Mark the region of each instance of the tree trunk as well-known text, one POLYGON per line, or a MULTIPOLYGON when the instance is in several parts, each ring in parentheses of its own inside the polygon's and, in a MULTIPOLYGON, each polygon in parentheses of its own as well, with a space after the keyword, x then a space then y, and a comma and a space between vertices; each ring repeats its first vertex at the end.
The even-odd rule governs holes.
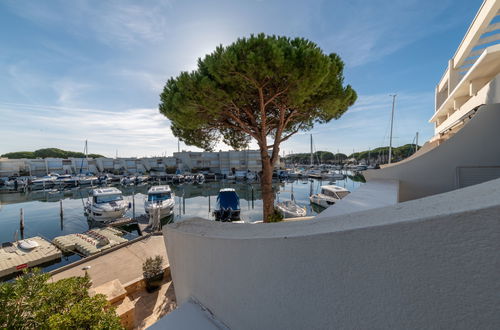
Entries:
POLYGON ((269 217, 274 211, 274 195, 272 186, 273 164, 271 163, 271 159, 266 148, 264 151, 261 147, 261 158, 262 170, 261 185, 263 205, 263 222, 269 222, 269 217))

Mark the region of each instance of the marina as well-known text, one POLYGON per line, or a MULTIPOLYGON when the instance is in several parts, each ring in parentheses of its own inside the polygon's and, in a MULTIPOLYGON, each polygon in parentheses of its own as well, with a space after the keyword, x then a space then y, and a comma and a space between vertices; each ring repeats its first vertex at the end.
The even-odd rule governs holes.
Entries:
MULTIPOLYGON (((43 262, 43 269, 49 271, 112 247, 158 229, 152 227, 151 219, 154 215, 148 215, 145 208, 150 208, 151 203, 147 199, 155 199, 155 191, 165 194, 169 191, 165 187, 157 191, 160 185, 166 186, 166 181, 156 181, 137 184, 116 184, 98 187, 88 186, 80 186, 64 189, 24 190, 4 189, 0 191, 0 220, 3 229, 0 233, 0 242, 15 242, 16 238, 21 239, 19 210, 23 208, 24 227, 22 236, 26 238, 43 237, 44 242, 53 242, 60 250, 53 246, 55 250, 59 251, 58 258, 51 258, 52 263, 43 262), (95 189, 117 191, 123 195, 123 203, 131 205, 121 217, 106 223, 93 220, 85 215, 85 211, 95 189)), ((161 224, 180 221, 194 217, 200 217, 215 220, 214 212, 216 208, 217 196, 221 189, 233 189, 238 194, 242 222, 253 222, 262 220, 262 200, 259 182, 235 180, 221 180, 177 184, 169 183, 171 198, 164 201, 170 209, 174 204, 172 211, 165 217, 161 214, 161 224)), ((305 214, 301 212, 299 216, 312 216, 321 212, 323 208, 310 202, 308 197, 320 191, 321 186, 332 182, 305 177, 299 178, 291 178, 274 181, 273 187, 276 192, 276 203, 288 202, 292 190, 296 204, 305 210, 305 214)), ((352 191, 361 185, 354 173, 348 172, 344 179, 334 183, 352 191)))

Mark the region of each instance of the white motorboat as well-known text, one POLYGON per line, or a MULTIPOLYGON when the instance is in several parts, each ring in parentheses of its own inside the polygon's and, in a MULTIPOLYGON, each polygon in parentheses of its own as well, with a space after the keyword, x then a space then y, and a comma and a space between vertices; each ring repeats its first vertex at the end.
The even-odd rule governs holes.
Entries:
POLYGON ((57 177, 52 175, 48 175, 32 180, 31 183, 31 188, 35 190, 38 189, 42 189, 51 188, 55 185, 55 181, 57 177))
POLYGON ((174 197, 170 188, 168 185, 161 185, 159 186, 154 186, 149 189, 147 194, 148 194, 147 200, 145 201, 144 206, 146 214, 151 215, 151 214, 155 215, 157 210, 159 209, 161 219, 172 214, 174 209, 175 203, 174 197))
POLYGON ((78 174, 77 177, 79 185, 92 185, 99 182, 99 178, 95 176, 91 175, 78 174))
POLYGON ((348 195, 350 191, 342 187, 337 186, 333 185, 326 185, 321 187, 320 193, 316 194, 310 196, 310 202, 321 206, 326 208, 334 204, 339 200, 343 198, 348 195))
POLYGON ((356 166, 355 169, 357 171, 362 171, 367 170, 368 166, 366 165, 360 164, 356 166))
POLYGON ((257 176, 255 172, 248 172, 246 175, 246 177, 248 181, 252 181, 256 180, 257 176))
POLYGON ((184 176, 184 181, 188 183, 191 183, 195 180, 195 176, 189 173, 185 173, 184 176))
POLYGON ((321 179, 323 174, 322 175, 322 171, 318 169, 311 169, 307 171, 307 175, 310 179, 311 178, 321 179))
POLYGON ((181 174, 175 174, 172 178, 172 182, 175 183, 180 183, 184 181, 184 176, 181 174))
POLYGON ((125 176, 120 179, 120 184, 125 185, 129 185, 134 184, 135 180, 135 177, 131 177, 125 176))
POLYGON ((114 187, 94 189, 91 192, 91 199, 86 202, 85 209, 87 214, 92 220, 106 222, 122 217, 125 214, 129 207, 129 203, 123 199, 122 191, 114 187))
POLYGON ((279 202, 276 204, 276 208, 282 213, 285 218, 303 217, 306 216, 306 208, 299 205, 294 201, 292 200, 285 200, 287 201, 279 202))
POLYGON ((11 189, 23 189, 27 187, 28 185, 28 179, 26 178, 17 178, 19 177, 10 179, 8 178, 4 179, 0 178, 0 187, 4 186, 11 189))
POLYGON ((299 178, 303 176, 304 175, 304 171, 296 169, 295 169, 288 171, 288 177, 291 178, 299 178))
POLYGON ((195 182, 199 183, 203 183, 205 181, 205 177, 204 174, 200 173, 199 172, 196 176, 195 174, 195 182))
POLYGON ((329 171, 327 172, 322 174, 322 178, 327 179, 337 180, 341 180, 345 179, 345 176, 342 174, 335 171, 329 171))
POLYGON ((78 186, 78 178, 71 176, 73 175, 68 174, 58 175, 55 181, 55 185, 61 187, 74 187, 78 186))
POLYGON ((135 175, 134 182, 136 184, 138 184, 147 182, 149 179, 149 177, 145 175, 137 175, 136 177, 135 175))

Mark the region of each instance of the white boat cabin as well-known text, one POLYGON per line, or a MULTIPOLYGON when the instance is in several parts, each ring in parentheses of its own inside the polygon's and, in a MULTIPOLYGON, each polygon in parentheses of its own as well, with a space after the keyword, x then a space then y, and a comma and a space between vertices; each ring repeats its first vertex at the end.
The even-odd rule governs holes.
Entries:
POLYGON ((105 203, 109 203, 111 202, 123 200, 123 196, 121 191, 118 189, 114 187, 109 187, 107 188, 97 189, 93 189, 91 193, 92 194, 93 202, 98 204, 105 203))
POLYGON ((151 187, 148 191, 148 201, 154 202, 155 201, 163 201, 171 198, 172 196, 172 192, 169 186, 167 185, 162 185, 160 186, 155 186, 151 187))
POLYGON ((348 195, 350 191, 342 187, 337 186, 333 185, 324 185, 326 186, 321 186, 321 194, 337 199, 341 199, 348 195))

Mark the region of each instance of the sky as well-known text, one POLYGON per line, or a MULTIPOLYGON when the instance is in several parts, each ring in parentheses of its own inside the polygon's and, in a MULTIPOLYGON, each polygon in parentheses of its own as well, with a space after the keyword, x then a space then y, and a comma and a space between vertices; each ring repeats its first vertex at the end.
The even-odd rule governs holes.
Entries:
MULTIPOLYGON (((285 153, 309 152, 311 133, 315 150, 350 153, 389 144, 389 133, 392 99, 390 94, 396 94, 393 141, 396 146, 413 142, 417 131, 420 144, 433 136, 433 126, 428 122, 434 110, 434 89, 481 4, 483 0, 303 0, 198 0, 136 1, 32 0, 18 1, 2 0, 0 4, 0 153, 53 147, 81 152, 87 139, 90 152, 107 156, 132 157, 171 155, 178 147, 168 120, 158 112, 159 96, 167 80, 182 72, 196 69, 197 59, 211 52, 219 45, 229 45, 240 37, 261 33, 307 38, 319 45, 325 53, 338 53, 345 62, 344 81, 358 92, 358 101, 341 118, 300 133, 283 143, 281 150, 285 153)), ((198 150, 194 147, 180 144, 182 150, 198 150)), ((227 150, 231 148, 221 144, 218 149, 227 150)))

